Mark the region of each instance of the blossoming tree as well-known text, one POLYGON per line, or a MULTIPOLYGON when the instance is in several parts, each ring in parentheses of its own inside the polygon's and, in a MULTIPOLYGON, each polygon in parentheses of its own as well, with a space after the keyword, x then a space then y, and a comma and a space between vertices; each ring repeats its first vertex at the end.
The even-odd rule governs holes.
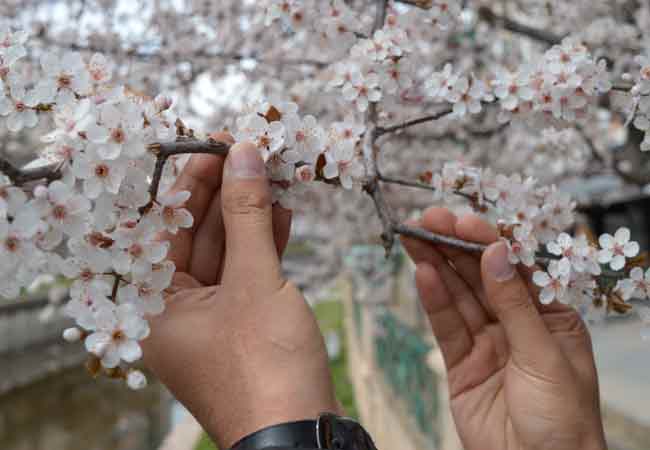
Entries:
MULTIPOLYGON (((191 153, 225 155, 230 147, 197 130, 228 129, 237 141, 252 141, 265 159, 277 203, 304 211, 315 229, 324 221, 348 231, 347 243, 380 235, 387 252, 398 234, 481 253, 483 246, 404 225, 399 218, 426 202, 464 203, 496 224, 510 249, 510 262, 533 267, 541 303, 565 302, 587 313, 630 312, 630 298, 648 301, 650 278, 627 227, 595 239, 567 234, 576 220, 576 203, 551 183, 602 173, 613 173, 638 192, 650 179, 650 172, 643 171, 644 152, 650 148, 650 60, 644 54, 650 10, 646 2, 600 0, 567 4, 561 1, 362 0, 168 1, 143 2, 139 10, 120 0, 4 3, 0 8, 0 116, 5 125, 5 155, 0 161, 0 295, 14 298, 42 274, 60 274, 72 281, 65 311, 77 324, 63 333, 67 341, 84 340, 93 370, 126 380, 133 389, 146 385, 145 375, 129 366, 142 357, 138 342, 148 336, 148 318, 164 312, 164 293, 174 273, 161 232, 175 233, 194 224, 184 205, 190 193, 169 189, 191 153), (23 166, 9 150, 24 148, 27 141, 37 146, 19 157, 36 161, 23 166), (366 223, 372 214, 381 231, 366 223)), ((650 309, 641 302, 635 310, 650 323, 650 309)))

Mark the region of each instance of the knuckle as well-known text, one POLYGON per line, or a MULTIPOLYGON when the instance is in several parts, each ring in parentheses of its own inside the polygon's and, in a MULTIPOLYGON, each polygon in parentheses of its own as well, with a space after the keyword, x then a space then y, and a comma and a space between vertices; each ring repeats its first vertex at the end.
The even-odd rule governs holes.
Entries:
POLYGON ((270 192, 249 192, 234 191, 225 196, 223 206, 225 211, 230 214, 240 216, 258 217, 267 215, 269 213, 271 204, 271 196, 270 192))
POLYGON ((568 311, 566 312, 562 312, 543 315, 544 320, 547 327, 552 333, 561 333, 588 338, 590 338, 588 330, 586 325, 580 316, 574 311, 568 311))
POLYGON ((508 290, 497 295, 494 304, 495 313, 500 316, 505 317, 522 314, 530 314, 534 313, 535 308, 526 289, 517 287, 513 289, 508 290))

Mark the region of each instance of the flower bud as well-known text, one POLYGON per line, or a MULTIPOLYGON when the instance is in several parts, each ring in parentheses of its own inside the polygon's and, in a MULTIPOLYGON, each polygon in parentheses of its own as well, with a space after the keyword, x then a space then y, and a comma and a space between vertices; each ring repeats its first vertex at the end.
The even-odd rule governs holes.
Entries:
POLYGON ((147 386, 147 380, 145 375, 141 371, 137 370, 133 370, 128 373, 127 378, 127 384, 130 389, 135 390, 141 390, 147 386))
POLYGON ((75 327, 70 327, 72 328, 68 328, 63 331, 63 339, 68 342, 72 343, 73 342, 78 342, 82 337, 82 333, 80 329, 75 327))

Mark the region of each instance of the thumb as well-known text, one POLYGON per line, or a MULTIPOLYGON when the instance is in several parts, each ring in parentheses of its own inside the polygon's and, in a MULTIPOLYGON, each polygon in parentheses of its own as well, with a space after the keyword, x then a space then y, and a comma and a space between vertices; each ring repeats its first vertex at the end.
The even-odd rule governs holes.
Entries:
POLYGON ((221 196, 226 240, 226 252, 223 278, 224 282, 233 282, 244 284, 261 292, 273 292, 282 286, 283 279, 273 233, 272 206, 272 197, 270 185, 266 175, 266 168, 257 148, 251 143, 242 143, 232 146, 225 163, 221 196))
POLYGON ((481 263, 481 273, 486 293, 487 300, 504 329, 513 360, 521 368, 533 369, 533 373, 550 374, 558 361, 556 357, 561 357, 561 353, 533 302, 526 284, 514 266, 509 262, 507 245, 503 242, 498 242, 489 246, 482 256, 481 263))

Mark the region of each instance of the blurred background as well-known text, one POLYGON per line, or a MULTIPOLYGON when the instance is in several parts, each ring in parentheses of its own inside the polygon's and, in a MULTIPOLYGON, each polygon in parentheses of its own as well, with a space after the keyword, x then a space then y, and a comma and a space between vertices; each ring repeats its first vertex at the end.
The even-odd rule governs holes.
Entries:
MULTIPOLYGON (((314 308, 326 340, 338 396, 348 415, 360 419, 375 438, 380 449, 421 450, 461 450, 448 409, 444 367, 414 289, 412 264, 399 249, 387 260, 382 246, 358 245, 350 249, 341 272, 325 291, 309 289, 304 267, 319 262, 310 242, 294 239, 289 247, 285 262, 286 274, 303 287, 314 308)), ((122 383, 103 379, 93 380, 84 368, 84 350, 61 342, 61 332, 69 323, 43 293, 34 292, 27 298, 0 304, 0 449, 8 450, 206 450, 215 448, 196 422, 168 393, 163 386, 154 381, 144 391, 134 392, 125 389, 122 383)), ((650 361, 648 346, 639 336, 641 323, 632 315, 612 318, 591 328, 597 360, 607 437, 611 450, 650 450, 650 418, 649 399, 650 361)), ((634 236, 647 236, 649 204, 630 200, 585 212, 594 232, 612 231, 624 223, 631 227, 634 236)))
MULTIPOLYGON (((381 247, 371 243, 380 232, 371 201, 326 191, 304 203, 311 216, 299 215, 285 262, 286 275, 302 287, 312 304, 325 335, 338 396, 349 416, 358 417, 373 435, 380 450, 461 450, 448 409, 444 367, 414 289, 412 265, 399 249, 387 260, 381 247), (334 216, 343 220, 322 220, 334 216)), ((244 104, 259 95, 289 95, 305 112, 329 119, 332 97, 321 91, 326 77, 316 83, 315 68, 285 64, 263 68, 254 58, 319 56, 333 61, 341 55, 328 55, 303 45, 306 34, 294 33, 286 45, 276 45, 286 37, 280 29, 271 34, 251 11, 258 9, 255 1, 155 0, 0 0, 0 15, 26 28, 40 43, 28 57, 36 62, 43 48, 75 49, 90 54, 97 50, 110 55, 116 63, 114 78, 149 96, 168 91, 175 97, 177 113, 198 129, 219 130, 230 125, 244 104)), ((64 344, 60 332, 72 324, 60 313, 66 289, 54 294, 37 289, 13 301, 0 299, 0 450, 206 450, 215 448, 196 422, 164 388, 152 378, 146 390, 133 393, 118 382, 90 377, 84 366, 86 354, 80 345, 64 344)), ((628 226, 645 251, 650 249, 649 157, 637 151, 643 134, 616 153, 624 156, 627 172, 611 174, 622 167, 593 171, 588 138, 570 131, 567 145, 523 132, 497 134, 466 130, 461 123, 456 130, 439 129, 433 124, 420 143, 407 133, 388 145, 406 155, 404 166, 433 168, 450 159, 538 176, 545 182, 569 179, 563 186, 587 206, 582 208, 584 230, 597 234, 628 226), (432 139, 438 152, 430 152, 432 139)), ((611 450, 650 450, 650 344, 639 339, 640 323, 636 314, 613 318, 591 328, 599 371, 606 431, 611 450)), ((467 10, 467 29, 434 41, 426 34, 428 61, 460 60, 461 66, 478 67, 473 57, 518 61, 520 53, 531 54, 529 42, 486 26, 467 10)), ((576 9, 573 2, 559 2, 558 20, 544 22, 547 2, 534 0, 518 2, 476 1, 476 5, 530 3, 532 24, 538 19, 559 32, 575 31, 576 23, 593 22, 589 32, 597 37, 603 25, 590 15, 603 16, 621 33, 626 31, 616 14, 628 15, 622 4, 643 2, 593 0, 576 9)), ((0 128, 0 155, 18 165, 32 160, 46 124, 30 132, 10 135, 0 128)), ((430 194, 396 196, 402 217, 431 203, 430 194)), ((598 147, 609 163, 611 143, 620 140, 614 129, 598 147)), ((616 64, 615 73, 626 71, 636 50, 616 64)), ((401 105, 390 115, 409 117, 412 106, 401 105)), ((350 0, 357 11, 371 11, 366 0, 350 0)), ((402 166, 387 160, 388 169, 402 174, 402 166)), ((623 41, 607 27, 605 37, 623 41)))

